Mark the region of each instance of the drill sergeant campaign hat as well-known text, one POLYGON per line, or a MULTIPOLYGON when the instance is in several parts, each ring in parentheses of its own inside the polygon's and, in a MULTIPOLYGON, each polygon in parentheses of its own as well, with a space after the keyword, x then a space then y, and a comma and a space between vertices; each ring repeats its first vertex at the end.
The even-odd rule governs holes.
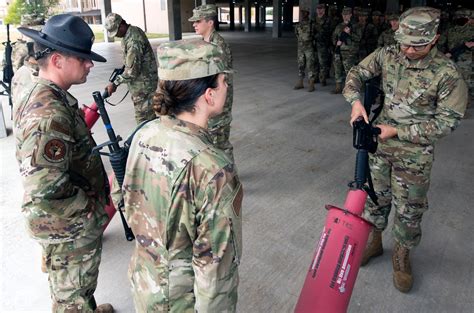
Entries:
POLYGON ((225 63, 223 49, 214 44, 198 39, 192 40, 183 40, 164 43, 158 46, 157 51, 158 65, 158 75, 161 80, 187 80, 210 76, 220 73, 230 73, 234 72, 225 63))
MULTIPOLYGON (((60 14, 51 17, 40 31, 24 27, 19 27, 18 29, 21 33, 39 43, 51 49, 68 53, 86 59, 102 62, 106 62, 106 59, 98 54, 91 51, 91 48, 95 38, 93 32, 86 22, 79 17, 68 14, 60 14)), ((45 53, 43 50, 43 54, 36 52, 37 56, 37 59, 42 57, 45 53)))
POLYGON ((212 4, 207 4, 199 6, 194 9, 193 10, 193 16, 187 20, 191 22, 200 21, 201 19, 208 18, 212 18, 216 16, 217 16, 217 9, 216 5, 212 4))
POLYGON ((118 31, 120 25, 123 20, 123 19, 119 14, 113 13, 109 13, 106 18, 104 26, 105 28, 108 32, 110 37, 115 37, 118 31))
POLYGON ((400 22, 399 27, 394 36, 395 40, 401 44, 416 46, 422 46, 431 43, 436 37, 440 19, 440 10, 429 7, 415 7, 404 12, 400 17, 400 22))

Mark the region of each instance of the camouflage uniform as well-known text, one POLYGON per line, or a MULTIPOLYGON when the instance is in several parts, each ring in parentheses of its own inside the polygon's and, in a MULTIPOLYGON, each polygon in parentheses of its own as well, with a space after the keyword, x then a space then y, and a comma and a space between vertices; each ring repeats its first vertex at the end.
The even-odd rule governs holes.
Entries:
MULTIPOLYGON (((33 41, 29 38, 19 38, 12 46, 12 63, 14 72, 16 72, 20 67, 24 65, 25 61, 27 61, 28 57, 33 55, 33 41)), ((21 18, 21 26, 28 27, 33 29, 40 30, 42 25, 44 25, 44 18, 38 16, 34 14, 24 14, 21 18)))
POLYGON ((12 79, 11 89, 12 101, 18 101, 22 99, 20 94, 27 86, 31 84, 34 76, 38 76, 38 66, 35 61, 25 60, 24 65, 19 68, 15 73, 12 79))
POLYGON ((315 79, 315 53, 314 44, 313 23, 309 19, 300 21, 295 28, 295 32, 297 40, 297 51, 298 73, 299 76, 302 80, 305 76, 305 69, 308 75, 308 79, 313 80, 315 79))
MULTIPOLYGON (((123 53, 123 63, 125 67, 123 74, 117 76, 113 83, 117 86, 123 83, 126 83, 130 92, 135 111, 135 117, 137 124, 147 120, 153 120, 155 116, 152 105, 152 98, 158 83, 157 65, 153 50, 144 32, 138 27, 132 25, 128 25, 128 29, 121 41, 121 45, 123 53)), ((112 37, 114 37, 120 24, 123 21, 119 14, 111 13, 107 16, 105 27, 109 32, 112 37)))
MULTIPOLYGON (((54 313, 73 312, 92 313, 96 308, 108 313, 113 312, 113 307, 109 304, 97 306, 93 295, 97 285, 98 269, 101 257, 103 225, 107 222, 108 217, 104 209, 107 201, 108 184, 100 155, 90 153, 95 144, 86 125, 75 98, 52 81, 33 75, 30 69, 23 65, 23 74, 17 77, 13 91, 13 129, 16 145, 16 155, 24 189, 22 208, 30 236, 40 243, 46 260, 45 264, 48 275, 54 313)), ((50 53, 51 49, 89 60, 105 62, 105 58, 91 51, 94 36, 89 26, 81 18, 67 14, 60 14, 50 18, 41 32, 21 26, 18 30, 23 34, 44 45, 49 48, 37 52, 40 58, 50 53)), ((50 73, 51 64, 45 63, 44 73, 50 73)), ((63 69, 61 73, 66 81, 71 78, 63 69)))
MULTIPOLYGON (((351 33, 348 37, 346 41, 341 44, 340 49, 340 53, 334 53, 334 61, 335 79, 336 83, 343 84, 345 79, 345 75, 358 61, 359 45, 361 38, 361 33, 362 29, 355 23, 351 28, 351 33)), ((332 35, 333 46, 336 46, 336 42, 339 40, 344 29, 348 25, 343 22, 337 26, 332 35)), ((343 8, 343 14, 350 14, 350 8, 343 8)))
MULTIPOLYGON (((376 49, 377 47, 378 32, 376 27, 372 24, 367 22, 362 25, 362 17, 358 24, 361 30, 361 39, 359 45, 359 57, 358 61, 362 60, 376 49)), ((367 18, 368 16, 368 10, 361 10, 358 16, 363 16, 367 18)))
POLYGON ((93 296, 97 283, 98 267, 100 263, 102 227, 108 219, 105 210, 107 181, 100 156, 91 154, 91 150, 95 144, 86 126, 75 98, 51 82, 34 76, 31 83, 15 93, 14 106, 14 133, 17 147, 16 152, 25 191, 22 208, 27 221, 27 227, 30 235, 42 245, 48 271, 54 311, 59 312, 76 309, 80 312, 91 312, 95 307, 93 296))
MULTIPOLYGON (((447 44, 449 51, 462 45, 466 42, 470 42, 474 41, 474 24, 470 24, 469 22, 462 26, 458 25, 454 26, 448 30, 447 38, 447 44)), ((473 68, 474 52, 474 48, 469 48, 465 47, 467 48, 458 56, 457 60, 453 60, 459 68, 464 78, 468 85, 471 97, 474 97, 474 81, 473 77, 474 73, 473 68)), ((474 19, 474 13, 470 10, 465 9, 463 10, 457 10, 455 17, 462 17, 474 19)))
MULTIPOLYGON (((315 62, 315 76, 319 78, 321 82, 324 82, 329 75, 330 59, 330 53, 329 49, 331 40, 331 35, 332 33, 330 20, 326 14, 321 17, 316 16, 314 23, 314 34, 316 55, 315 62)), ((326 6, 324 4, 320 4, 316 7, 320 8, 320 7, 324 8, 326 6)))
MULTIPOLYGON (((123 189, 127 219, 137 238, 129 269, 136 312, 235 312, 237 303, 238 271, 242 248, 241 207, 243 192, 234 164, 223 151, 213 145, 209 132, 195 124, 165 115, 147 124, 136 133, 129 154, 123 189)), ((161 80, 176 80, 193 79, 224 72, 228 69, 220 48, 200 40, 164 43, 158 48, 159 72, 161 80)))
MULTIPOLYGON (((232 116, 233 92, 233 74, 226 74, 226 80, 228 85, 226 102, 225 103, 223 112, 217 116, 209 119, 208 128, 213 142, 216 147, 223 150, 232 161, 234 160, 233 151, 233 147, 230 141, 230 135, 232 116)), ((209 37, 209 42, 219 46, 224 51, 225 61, 228 67, 232 68, 233 59, 231 49, 222 36, 213 29, 209 37)), ((217 9, 215 5, 209 4, 198 7, 193 10, 193 15, 188 21, 195 21, 204 18, 213 18, 217 13, 217 9)))
MULTIPOLYGON (((362 98, 360 92, 365 80, 381 75, 383 79, 383 90, 385 94, 383 110, 375 123, 393 126, 398 130, 398 136, 379 143, 377 152, 369 157, 374 186, 378 197, 379 207, 369 200, 363 217, 375 224, 377 229, 382 230, 386 228, 391 207, 396 210, 393 231, 394 238, 404 247, 411 248, 419 244, 421 237, 421 229, 420 225, 423 213, 428 209, 427 194, 430 181, 430 174, 433 161, 434 143, 440 138, 448 134, 457 127, 466 109, 467 93, 466 86, 455 65, 434 47, 423 59, 411 60, 404 56, 398 45, 391 45, 377 50, 349 72, 344 93, 346 100, 351 103, 362 98)), ((422 45, 430 42, 430 40, 421 42, 405 41, 406 36, 397 32, 396 39, 406 44, 422 45)), ((436 34, 436 29, 432 30, 434 23, 426 25, 431 29, 431 41, 436 34)), ((421 36, 414 31, 412 36, 421 36)))
POLYGON ((372 14, 372 23, 375 27, 377 31, 378 36, 380 36, 380 34, 386 30, 386 26, 388 26, 381 20, 383 16, 381 12, 379 11, 373 11, 372 14))
POLYGON ((392 28, 390 28, 382 32, 378 39, 378 47, 385 47, 391 45, 396 44, 396 42, 394 38, 395 32, 392 28))

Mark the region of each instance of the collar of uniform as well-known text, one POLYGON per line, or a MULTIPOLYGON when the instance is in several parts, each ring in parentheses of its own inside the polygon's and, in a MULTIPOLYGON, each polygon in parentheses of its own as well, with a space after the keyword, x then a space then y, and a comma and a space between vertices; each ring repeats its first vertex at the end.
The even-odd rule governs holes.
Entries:
POLYGON ((400 50, 400 54, 404 57, 402 57, 404 64, 407 68, 422 69, 427 69, 430 64, 433 58, 437 53, 438 51, 436 46, 434 46, 426 56, 420 59, 416 60, 411 60, 406 57, 400 50))
POLYGON ((77 99, 73 97, 70 93, 62 89, 53 82, 49 80, 42 78, 38 76, 32 76, 34 81, 38 83, 39 84, 45 85, 51 88, 59 93, 66 100, 68 105, 76 108, 78 107, 78 103, 77 99))
POLYGON ((209 35, 209 42, 212 43, 212 41, 214 38, 214 37, 217 33, 215 29, 212 29, 210 34, 209 35))
POLYGON ((210 136, 207 130, 193 123, 181 120, 171 115, 167 115, 159 117, 163 124, 175 130, 185 133, 197 136, 206 141, 210 141, 210 136))
POLYGON ((123 42, 127 41, 130 36, 131 36, 132 32, 131 27, 132 29, 132 25, 128 25, 127 31, 126 32, 122 39, 122 41, 125 41, 123 42))

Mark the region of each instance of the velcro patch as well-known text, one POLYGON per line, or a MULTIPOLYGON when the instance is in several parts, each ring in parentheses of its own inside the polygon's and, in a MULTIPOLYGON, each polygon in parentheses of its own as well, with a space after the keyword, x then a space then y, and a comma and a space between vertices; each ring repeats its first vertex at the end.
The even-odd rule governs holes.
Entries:
POLYGON ((65 142, 59 139, 51 139, 45 144, 43 152, 43 157, 48 161, 54 163, 59 163, 63 161, 67 151, 67 148, 65 142))

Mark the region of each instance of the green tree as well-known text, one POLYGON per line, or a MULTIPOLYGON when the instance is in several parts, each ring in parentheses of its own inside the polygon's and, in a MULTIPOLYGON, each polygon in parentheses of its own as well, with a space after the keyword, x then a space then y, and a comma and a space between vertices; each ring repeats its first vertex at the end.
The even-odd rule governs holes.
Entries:
POLYGON ((5 16, 4 23, 7 24, 21 24, 21 16, 24 14, 35 14, 39 16, 43 16, 46 18, 52 14, 54 9, 58 5, 59 0, 13 0, 11 4, 9 5, 6 17, 5 16))

